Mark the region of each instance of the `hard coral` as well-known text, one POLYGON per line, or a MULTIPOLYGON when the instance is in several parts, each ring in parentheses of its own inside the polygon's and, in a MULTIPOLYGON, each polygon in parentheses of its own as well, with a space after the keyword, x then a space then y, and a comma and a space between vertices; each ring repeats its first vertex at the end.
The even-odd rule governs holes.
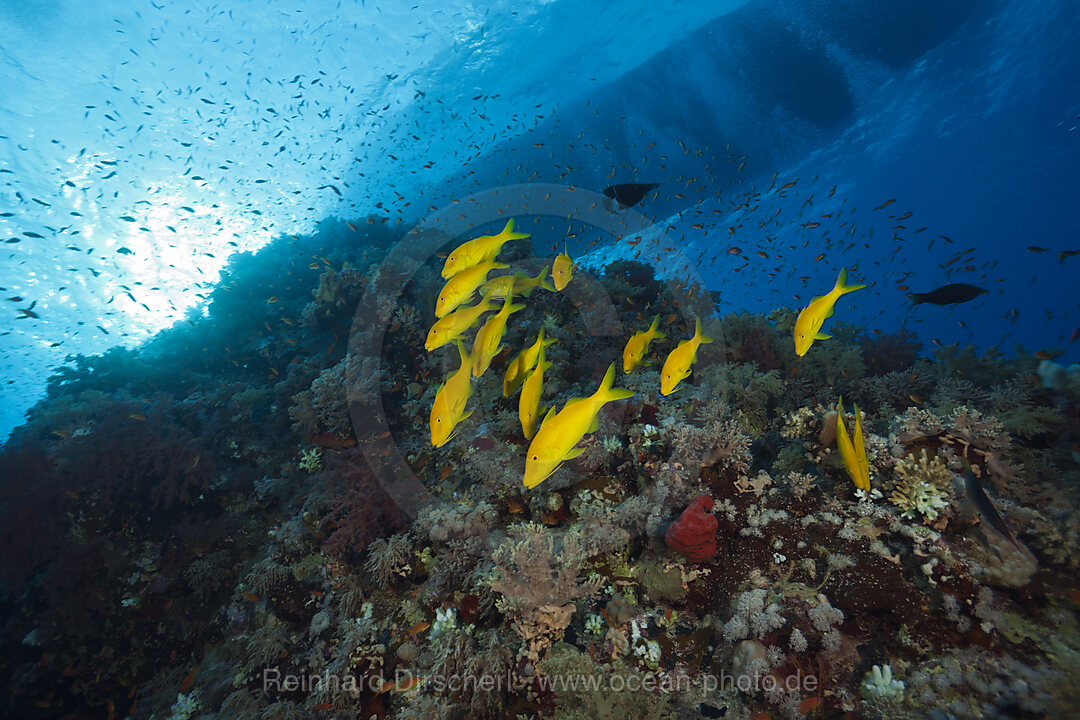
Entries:
POLYGON ((678 519, 669 526, 665 535, 665 541, 667 545, 693 562, 702 562, 713 558, 716 553, 716 534, 718 522, 715 516, 708 512, 714 505, 713 499, 706 495, 700 495, 683 512, 678 519))
POLYGON ((916 513, 931 521, 937 518, 940 510, 947 507, 952 496, 952 476, 942 459, 936 456, 931 459, 924 448, 917 458, 911 454, 896 463, 896 473, 899 479, 889 500, 902 509, 904 518, 915 519, 916 513))

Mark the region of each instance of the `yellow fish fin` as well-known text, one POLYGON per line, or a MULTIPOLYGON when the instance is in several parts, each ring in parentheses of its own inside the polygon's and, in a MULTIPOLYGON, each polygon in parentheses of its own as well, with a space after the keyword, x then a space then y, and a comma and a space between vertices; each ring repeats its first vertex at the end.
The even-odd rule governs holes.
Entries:
POLYGON ((515 232, 514 227, 514 219, 512 218, 507 221, 501 234, 505 234, 508 240, 530 238, 530 233, 515 232))
POLYGON ((563 462, 573 459, 579 456, 583 451, 584 453, 584 448, 578 448, 576 447, 568 451, 563 460, 563 462))
POLYGON ((599 428, 599 413, 593 417, 586 431, 588 433, 596 432, 599 428))
POLYGON ((815 340, 820 340, 831 339, 832 335, 819 331, 814 337, 815 340))
POLYGON ((695 331, 695 335, 698 339, 699 344, 704 344, 711 343, 715 340, 712 338, 705 336, 701 333, 701 323, 700 318, 696 318, 695 331))
POLYGON ((834 291, 839 291, 837 295, 840 295, 868 287, 864 284, 847 284, 847 275, 846 268, 842 268, 838 276, 836 283, 834 287, 834 291))
POLYGON ((628 398, 636 394, 634 391, 626 389, 613 387, 615 372, 615 363, 611 363, 609 366, 600 386, 594 395, 595 398, 605 402, 628 398))
POLYGON ((549 263, 543 269, 540 275, 538 276, 539 282, 538 286, 551 292, 556 292, 556 288, 554 286, 548 279, 548 277, 551 266, 549 263))
POLYGON ((855 418, 854 435, 854 450, 859 472, 859 477, 855 484, 862 490, 867 491, 870 489, 869 477, 869 466, 864 443, 862 424, 861 420, 862 414, 857 404, 854 407, 855 418))
POLYGON ((555 415, 556 410, 554 403, 548 410, 540 424, 539 429, 542 429, 545 424, 555 415))

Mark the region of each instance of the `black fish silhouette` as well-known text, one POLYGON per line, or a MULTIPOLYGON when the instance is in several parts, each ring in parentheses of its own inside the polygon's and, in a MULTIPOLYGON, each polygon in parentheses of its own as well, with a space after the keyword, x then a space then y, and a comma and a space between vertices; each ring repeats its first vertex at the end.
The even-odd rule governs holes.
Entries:
POLYGON ((658 184, 642 183, 625 183, 607 187, 602 191, 604 195, 618 202, 620 209, 625 209, 633 206, 642 200, 647 193, 660 186, 658 184))
POLYGON ((981 484, 972 471, 969 463, 965 471, 965 490, 980 514, 991 526, 997 532, 1010 542, 1019 552, 1023 552, 993 504, 983 489, 981 484))
POLYGON ((972 285, 961 283, 955 283, 946 285, 925 293, 909 293, 908 296, 914 305, 922 303, 929 303, 941 306, 966 302, 974 299, 989 290, 972 285))

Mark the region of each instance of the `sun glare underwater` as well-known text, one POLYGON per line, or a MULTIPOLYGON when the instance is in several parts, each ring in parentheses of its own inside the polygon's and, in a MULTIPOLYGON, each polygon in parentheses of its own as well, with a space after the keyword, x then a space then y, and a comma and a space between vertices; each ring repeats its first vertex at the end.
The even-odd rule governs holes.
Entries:
POLYGON ((0 594, 4 718, 698 719, 1080 718, 1080 214, 1080 8, 1065 0, 827 0, 382 2, 372 1, 0 0, 0 594))

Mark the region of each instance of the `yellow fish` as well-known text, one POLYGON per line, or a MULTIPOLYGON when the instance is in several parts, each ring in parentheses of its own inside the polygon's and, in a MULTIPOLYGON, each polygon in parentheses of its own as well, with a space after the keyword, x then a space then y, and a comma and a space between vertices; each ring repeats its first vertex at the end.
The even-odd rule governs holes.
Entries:
POLYGON ((490 318, 478 331, 473 344, 473 354, 475 358, 472 370, 473 377, 480 377, 487 369, 494 358, 503 347, 501 343, 509 315, 524 308, 525 304, 511 304, 513 295, 508 295, 505 299, 501 310, 490 318))
POLYGON ((843 418, 842 398, 840 397, 837 408, 837 420, 836 433, 837 445, 846 470, 857 488, 866 491, 870 489, 868 461, 865 450, 861 419, 861 413, 857 405, 854 406, 855 419, 854 432, 854 442, 849 438, 843 418))
POLYGON ((520 388, 528 373, 536 365, 541 348, 545 347, 555 342, 554 338, 545 340, 543 328, 541 328, 536 343, 518 353, 510 362, 503 379, 503 391, 504 397, 509 397, 520 388))
POLYGON ((488 261, 494 260, 505 243, 515 239, 523 239, 531 236, 527 233, 514 232, 514 221, 511 217, 498 235, 490 236, 481 236, 466 242, 459 246, 447 256, 441 275, 443 279, 449 279, 464 270, 488 261))
POLYGON ((821 328, 825 320, 833 315, 836 301, 843 295, 866 287, 865 285, 847 285, 846 267, 840 271, 835 287, 827 295, 813 298, 807 307, 802 310, 796 320, 794 327, 794 336, 795 350, 798 356, 804 356, 815 340, 830 339, 830 335, 821 332, 821 328))
POLYGON ((492 261, 488 261, 461 271, 448 280, 440 292, 436 304, 435 314, 437 318, 442 318, 472 298, 477 289, 486 281, 487 274, 495 269, 506 269, 509 265, 492 261))
POLYGON ((569 283, 572 279, 573 271, 578 267, 570 258, 564 244, 564 253, 558 255, 555 259, 552 268, 552 277, 556 291, 562 291, 569 283))
POLYGON ((696 362, 699 345, 713 342, 713 339, 702 335, 700 317, 696 321, 695 334, 688 340, 681 341, 675 349, 671 351, 664 363, 661 373, 661 394, 666 396, 675 391, 682 380, 691 375, 691 366, 696 362))
POLYGON ((437 448, 442 446, 454 436, 456 426, 471 415, 472 411, 466 412, 465 407, 471 394, 471 370, 476 356, 467 354, 460 339, 457 343, 461 364, 458 370, 451 374, 438 390, 432 407, 429 421, 432 445, 437 448))
POLYGON ((562 463, 579 455, 583 450, 575 447, 586 433, 595 431, 599 424, 598 414, 603 406, 608 402, 634 396, 634 391, 612 387, 615 373, 615 364, 611 363, 598 389, 591 397, 570 399, 556 415, 554 405, 548 412, 532 440, 526 455, 526 463, 523 483, 528 488, 534 488, 557 470, 562 463))
POLYGON ((637 368, 642 362, 652 340, 666 338, 665 334, 658 331, 659 314, 653 320, 647 331, 634 334, 628 341, 623 352, 623 371, 628 374, 637 368))
POLYGON ((459 338, 478 321, 481 315, 496 306, 484 297, 479 303, 459 309, 436 321, 430 329, 425 342, 425 349, 430 352, 459 338))
POLYGON ((519 399, 519 417, 522 427, 523 434, 526 439, 531 439, 536 431, 536 422, 539 415, 541 398, 543 391, 543 374, 546 369, 552 366, 552 362, 545 362, 543 344, 539 349, 536 367, 528 374, 523 383, 521 395, 519 399))
POLYGON ((509 293, 529 298, 536 287, 541 287, 554 293, 555 289, 547 279, 550 266, 546 266, 535 278, 531 278, 524 273, 518 272, 512 275, 505 275, 488 280, 480 289, 481 294, 492 299, 502 299, 509 293))

